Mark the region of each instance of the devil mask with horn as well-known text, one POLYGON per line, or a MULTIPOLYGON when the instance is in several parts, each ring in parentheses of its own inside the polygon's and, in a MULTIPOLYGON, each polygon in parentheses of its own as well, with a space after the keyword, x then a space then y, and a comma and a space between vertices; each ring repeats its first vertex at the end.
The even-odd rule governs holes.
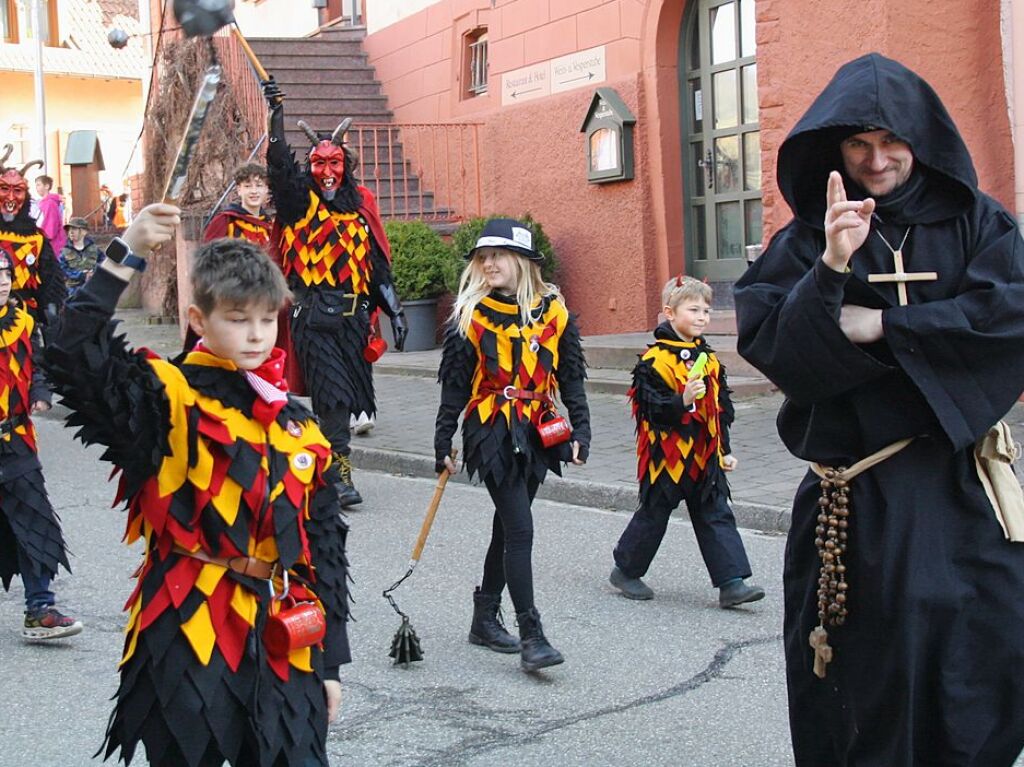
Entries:
POLYGON ((6 167, 5 163, 13 151, 13 145, 7 143, 0 161, 0 214, 4 222, 10 223, 26 205, 28 198, 28 184, 24 174, 33 166, 43 167, 43 162, 39 160, 30 161, 19 170, 12 167, 6 167))
POLYGON ((343 186, 350 171, 351 156, 345 146, 345 135, 352 121, 351 118, 346 118, 336 128, 329 139, 322 139, 306 122, 299 120, 298 124, 313 144, 309 157, 309 171, 322 196, 328 200, 333 200, 336 193, 343 186))

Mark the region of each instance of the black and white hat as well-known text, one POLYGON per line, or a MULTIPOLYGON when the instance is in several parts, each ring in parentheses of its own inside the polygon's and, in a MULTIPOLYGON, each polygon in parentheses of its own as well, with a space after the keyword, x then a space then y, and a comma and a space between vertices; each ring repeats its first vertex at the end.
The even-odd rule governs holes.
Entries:
POLYGON ((543 255, 533 248, 533 233, 526 225, 513 219, 501 218, 496 218, 487 221, 476 243, 475 247, 466 254, 466 260, 472 259, 479 248, 490 247, 499 248, 512 251, 533 261, 539 262, 543 260, 543 255))

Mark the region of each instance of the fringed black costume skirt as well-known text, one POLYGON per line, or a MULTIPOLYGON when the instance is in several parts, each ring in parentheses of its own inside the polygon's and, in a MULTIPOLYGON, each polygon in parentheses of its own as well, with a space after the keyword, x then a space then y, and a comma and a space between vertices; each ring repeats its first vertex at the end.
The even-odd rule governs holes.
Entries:
POLYGON ((55 576, 59 565, 71 572, 58 516, 51 505, 46 492, 43 476, 37 458, 33 455, 2 462, 4 480, 0 486, 0 579, 5 590, 9 589, 13 576, 19 573, 17 547, 21 546, 31 561, 36 575, 55 576))
POLYGON ((543 482, 549 470, 561 477, 561 463, 571 460, 571 445, 566 442, 548 449, 544 448, 532 423, 513 420, 511 430, 503 414, 499 414, 491 423, 481 423, 474 414, 464 419, 463 428, 464 461, 470 476, 482 481, 492 477, 497 484, 501 484, 517 462, 521 465, 524 478, 533 478, 539 483, 543 482))
POLYGON ((169 609, 140 634, 134 653, 120 670, 121 680, 102 751, 105 760, 119 749, 124 764, 130 764, 141 741, 151 767, 220 767, 226 762, 233 767, 320 767, 328 764, 325 750, 327 715, 320 650, 313 649, 311 674, 290 667, 288 683, 282 682, 257 654, 264 650, 250 633, 249 647, 236 672, 232 672, 215 646, 208 665, 201 665, 181 628, 177 610, 169 609))
POLYGON ((311 397, 313 411, 320 415, 343 405, 352 413, 366 412, 372 416, 375 412, 375 406, 371 365, 362 355, 369 336, 369 318, 366 310, 360 309, 353 315, 341 318, 335 330, 325 331, 309 327, 308 320, 311 312, 304 310, 290 315, 292 342, 301 366, 307 392, 311 397))

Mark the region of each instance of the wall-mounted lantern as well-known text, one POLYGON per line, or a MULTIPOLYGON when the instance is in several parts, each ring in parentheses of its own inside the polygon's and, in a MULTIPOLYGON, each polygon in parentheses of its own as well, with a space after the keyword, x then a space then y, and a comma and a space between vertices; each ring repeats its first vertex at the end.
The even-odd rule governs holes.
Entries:
POLYGON ((633 141, 633 128, 636 118, 615 91, 610 88, 597 88, 580 129, 586 136, 587 179, 592 183, 601 183, 633 179, 634 170, 633 141))

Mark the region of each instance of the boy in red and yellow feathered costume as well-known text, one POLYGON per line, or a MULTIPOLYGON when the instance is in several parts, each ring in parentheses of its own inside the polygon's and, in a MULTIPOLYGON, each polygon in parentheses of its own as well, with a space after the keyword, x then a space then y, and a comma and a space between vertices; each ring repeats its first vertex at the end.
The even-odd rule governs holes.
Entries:
POLYGON ((348 662, 345 538, 348 529, 340 516, 330 447, 311 413, 288 394, 283 379, 283 353, 274 347, 278 311, 289 295, 282 275, 264 251, 244 240, 219 239, 200 248, 194 257, 189 322, 202 340, 183 360, 171 363, 142 351, 132 352, 114 332, 113 309, 134 271, 145 269, 145 260, 137 255, 172 236, 179 209, 158 203, 143 210, 120 240, 115 240, 94 275, 68 303, 55 341, 47 349, 48 372, 84 442, 106 445, 104 456, 120 475, 119 498, 127 500, 127 543, 142 539, 145 551, 136 589, 127 602, 128 620, 119 687, 103 750, 130 763, 140 741, 151 765, 199 767, 209 765, 326 765, 326 728, 341 699, 338 665, 348 662), (298 636, 288 644, 271 641, 288 610, 297 606, 326 633, 298 636))
POLYGON ((229 205, 215 215, 206 226, 203 233, 203 241, 208 242, 221 237, 238 238, 245 239, 269 251, 272 237, 273 219, 265 209, 270 197, 266 168, 258 163, 246 162, 237 167, 233 174, 234 187, 239 201, 229 205))
POLYGON ((60 565, 70 571, 59 520, 49 501, 37 452, 36 434, 30 415, 50 409, 50 394, 40 372, 34 365, 34 357, 40 346, 40 334, 32 315, 17 302, 10 300, 13 282, 11 258, 0 248, 0 581, 7 591, 15 575, 20 574, 24 586, 26 610, 22 637, 35 641, 68 637, 82 632, 82 623, 54 608, 55 596, 51 589, 51 582, 60 565))
POLYGON ((655 592, 640 579, 647 571, 663 539, 671 512, 685 500, 703 558, 723 608, 763 599, 764 590, 743 582, 752 572, 728 502, 728 486, 723 472, 733 471, 737 462, 730 450, 728 430, 735 417, 724 369, 702 335, 710 318, 711 287, 691 277, 671 278, 662 291, 666 320, 654 330, 655 339, 633 370, 634 382, 629 392, 636 421, 639 489, 639 506, 613 552, 616 565, 609 581, 629 599, 650 600, 655 592))

